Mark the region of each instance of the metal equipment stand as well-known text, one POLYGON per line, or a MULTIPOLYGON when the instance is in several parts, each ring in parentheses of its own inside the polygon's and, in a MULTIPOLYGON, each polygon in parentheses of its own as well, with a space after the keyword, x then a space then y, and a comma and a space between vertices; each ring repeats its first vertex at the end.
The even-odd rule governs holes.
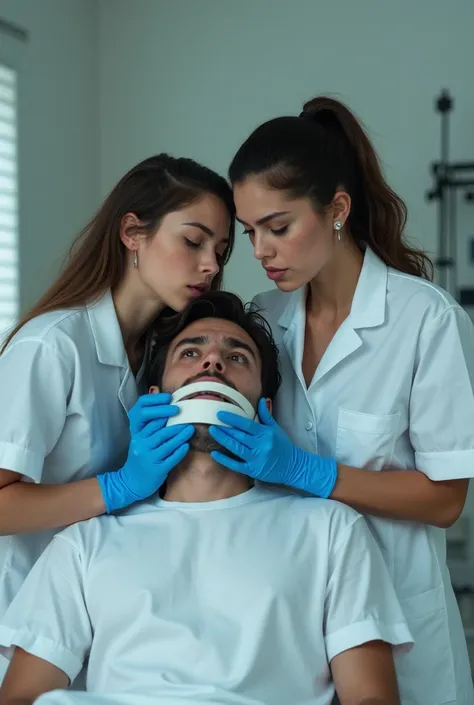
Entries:
POLYGON ((445 89, 436 100, 435 106, 441 117, 440 156, 440 160, 431 164, 431 169, 435 183, 433 189, 426 194, 428 200, 438 202, 438 250, 435 265, 439 271, 439 285, 449 291, 455 299, 459 299, 456 271, 457 243, 456 220, 456 194, 461 189, 464 193, 464 198, 468 201, 474 201, 474 161, 467 162, 449 162, 449 115, 453 108, 453 99, 445 89))

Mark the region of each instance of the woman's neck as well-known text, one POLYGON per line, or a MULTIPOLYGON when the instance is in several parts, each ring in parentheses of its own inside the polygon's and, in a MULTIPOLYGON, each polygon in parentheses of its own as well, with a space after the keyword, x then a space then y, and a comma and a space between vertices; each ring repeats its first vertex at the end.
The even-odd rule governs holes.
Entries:
POLYGON ((139 360, 144 352, 140 348, 143 337, 152 322, 165 307, 164 303, 151 294, 150 290, 146 290, 138 284, 125 278, 112 292, 112 296, 126 351, 132 368, 139 366, 139 360))
POLYGON ((307 301, 307 315, 315 318, 322 314, 333 318, 346 317, 350 310, 355 291, 362 267, 364 255, 351 239, 346 242, 338 244, 338 253, 332 260, 309 285, 307 301))

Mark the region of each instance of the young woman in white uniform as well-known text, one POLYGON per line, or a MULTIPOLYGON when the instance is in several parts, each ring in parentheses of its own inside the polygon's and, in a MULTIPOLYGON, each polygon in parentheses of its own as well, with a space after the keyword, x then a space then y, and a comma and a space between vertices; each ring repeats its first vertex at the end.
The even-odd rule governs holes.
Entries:
POLYGON ((230 168, 237 218, 242 221, 258 259, 278 288, 255 299, 270 322, 280 348, 283 383, 275 407, 276 424, 262 405, 259 424, 220 414, 234 428, 212 427, 212 435, 243 462, 216 454, 222 464, 263 480, 283 484, 348 504, 365 514, 384 554, 416 644, 411 652, 398 656, 397 668, 403 705, 473 705, 474 696, 464 633, 446 564, 445 531, 462 512, 470 479, 474 474, 474 333, 469 317, 447 293, 429 282, 430 262, 404 241, 405 205, 384 181, 374 149, 352 112, 336 101, 319 97, 305 105, 301 116, 277 118, 260 126, 240 148, 230 168))
MULTIPOLYGON (((138 164, 122 178, 75 243, 64 272, 4 342, 0 362, 0 620, 29 570, 58 528, 124 507, 156 492, 170 470, 186 453, 193 428, 180 426, 165 429, 166 419, 177 410, 169 404, 169 395, 145 395, 138 400, 144 357, 150 350, 154 327, 165 307, 178 311, 203 291, 220 286, 223 268, 233 246, 234 209, 231 190, 225 179, 194 161, 158 155, 138 164), (140 466, 133 452, 134 443, 149 442, 148 466, 140 466)), ((0 656, 0 682, 7 662, 0 656)))

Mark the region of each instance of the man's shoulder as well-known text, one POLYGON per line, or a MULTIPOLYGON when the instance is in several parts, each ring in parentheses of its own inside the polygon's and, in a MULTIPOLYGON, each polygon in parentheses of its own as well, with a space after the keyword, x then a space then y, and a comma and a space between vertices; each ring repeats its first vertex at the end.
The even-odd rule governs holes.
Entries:
POLYGON ((276 511, 285 515, 285 520, 304 523, 319 536, 324 532, 326 536, 331 535, 335 539, 351 529, 359 520, 363 519, 362 515, 350 507, 337 501, 310 496, 284 488, 275 488, 263 489, 262 498, 269 500, 276 500, 281 504, 276 511))
POLYGON ((56 538, 67 541, 78 549, 83 550, 87 549, 97 543, 106 539, 111 535, 123 529, 126 529, 143 521, 149 521, 150 517, 157 516, 157 509, 152 499, 139 502, 113 514, 103 514, 86 520, 80 521, 63 529, 56 534, 56 538))

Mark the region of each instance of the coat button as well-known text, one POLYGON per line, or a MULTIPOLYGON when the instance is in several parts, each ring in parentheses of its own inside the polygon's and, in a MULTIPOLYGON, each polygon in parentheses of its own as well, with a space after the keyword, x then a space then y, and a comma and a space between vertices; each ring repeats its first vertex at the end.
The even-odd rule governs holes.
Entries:
POLYGON ((313 428, 313 423, 310 421, 308 421, 305 426, 306 430, 309 431, 313 428))

